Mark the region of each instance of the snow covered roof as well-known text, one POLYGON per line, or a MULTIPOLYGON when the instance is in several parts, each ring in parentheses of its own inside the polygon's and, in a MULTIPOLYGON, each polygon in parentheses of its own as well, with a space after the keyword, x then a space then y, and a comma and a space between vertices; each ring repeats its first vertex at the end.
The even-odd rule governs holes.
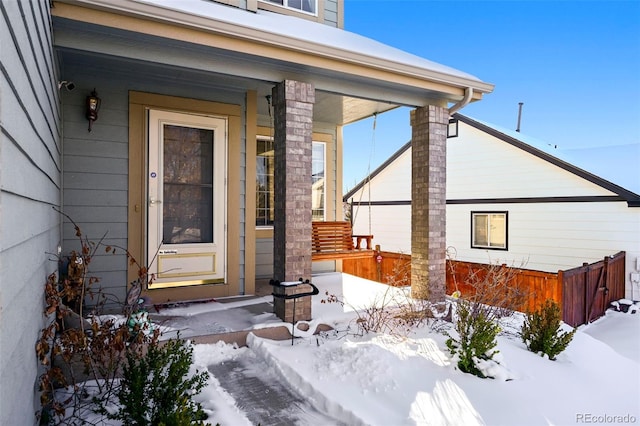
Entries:
POLYGON ((283 36, 287 39, 312 43, 336 51, 341 51, 345 58, 350 58, 354 55, 368 56, 371 60, 380 59, 440 73, 480 82, 481 80, 474 76, 452 68, 430 61, 349 31, 318 23, 290 16, 262 10, 258 10, 255 14, 248 14, 246 11, 205 0, 132 0, 139 3, 153 4, 159 7, 205 17, 210 20, 224 22, 246 30, 257 30, 277 36, 283 36))
POLYGON ((348 31, 319 23, 295 17, 259 10, 255 13, 206 0, 60 0, 68 3, 171 23, 204 31, 212 32, 243 40, 252 40, 259 43, 273 45, 293 51, 329 58, 343 62, 391 72, 405 76, 463 89, 472 87, 475 95, 473 99, 479 99, 483 93, 490 93, 493 89, 493 85, 482 81, 473 75, 439 64, 348 31))

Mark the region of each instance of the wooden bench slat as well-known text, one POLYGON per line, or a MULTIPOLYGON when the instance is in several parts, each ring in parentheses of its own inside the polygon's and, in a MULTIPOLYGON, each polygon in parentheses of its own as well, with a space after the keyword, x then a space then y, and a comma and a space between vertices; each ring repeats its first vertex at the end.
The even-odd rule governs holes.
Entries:
POLYGON ((356 237, 358 241, 357 248, 354 244, 351 226, 350 222, 340 221, 331 221, 327 222, 312 222, 312 260, 331 260, 348 258, 367 257, 372 256, 374 252, 371 248, 371 240, 373 236, 367 235, 360 235, 356 237), (366 241, 367 249, 360 249, 360 244, 363 239, 366 241))

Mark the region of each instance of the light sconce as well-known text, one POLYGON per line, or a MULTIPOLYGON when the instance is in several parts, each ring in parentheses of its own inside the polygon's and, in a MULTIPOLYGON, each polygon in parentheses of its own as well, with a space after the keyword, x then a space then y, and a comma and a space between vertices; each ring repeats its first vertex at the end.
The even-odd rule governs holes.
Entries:
POLYGON ((458 119, 449 119, 447 130, 447 138, 459 137, 458 136, 458 119))
POLYGON ((101 104, 101 99, 97 95, 95 88, 91 93, 86 99, 86 117, 89 121, 88 131, 91 132, 93 122, 98 119, 98 112, 100 108, 101 104))

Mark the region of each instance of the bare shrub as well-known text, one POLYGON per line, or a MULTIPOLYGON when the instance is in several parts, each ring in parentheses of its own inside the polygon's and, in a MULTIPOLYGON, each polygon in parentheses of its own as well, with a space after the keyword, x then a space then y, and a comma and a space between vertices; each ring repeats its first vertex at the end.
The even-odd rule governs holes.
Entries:
POLYGON ((407 336, 413 328, 428 325, 433 327, 444 319, 446 313, 442 312, 429 301, 411 298, 410 289, 406 288, 406 269, 401 262, 397 262, 398 280, 394 277, 388 277, 387 289, 375 297, 365 306, 355 306, 332 294, 325 293, 327 297, 321 300, 321 303, 338 303, 342 306, 347 306, 353 310, 356 316, 355 322, 359 334, 365 334, 371 332, 384 333, 397 336, 407 336))
POLYGON ((456 291, 456 296, 462 298, 470 303, 471 316, 476 316, 480 312, 489 319, 494 320, 510 316, 516 311, 522 310, 528 300, 529 294, 527 290, 518 285, 518 276, 520 269, 504 265, 492 264, 483 265, 463 271, 461 265, 454 261, 449 261, 448 263, 456 291))
POLYGON ((48 321, 35 345, 36 354, 44 370, 38 381, 40 393, 41 409, 35 414, 42 424, 84 424, 83 416, 88 412, 93 412, 100 401, 108 401, 116 398, 122 386, 121 378, 126 365, 134 360, 144 360, 150 349, 160 347, 159 330, 146 319, 144 307, 140 303, 140 290, 152 277, 147 276, 147 268, 139 264, 126 249, 103 244, 104 236, 97 242, 90 241, 71 218, 65 215, 74 225, 80 248, 69 255, 67 273, 59 278, 54 273, 48 277, 44 288, 45 298, 44 314, 48 321), (96 286, 100 279, 90 275, 89 268, 92 260, 99 251, 113 254, 117 251, 125 252, 129 265, 137 267, 139 278, 133 282, 126 301, 120 301, 96 286), (106 303, 119 305, 123 318, 103 316, 106 303), (63 389, 67 392, 56 392, 63 389))

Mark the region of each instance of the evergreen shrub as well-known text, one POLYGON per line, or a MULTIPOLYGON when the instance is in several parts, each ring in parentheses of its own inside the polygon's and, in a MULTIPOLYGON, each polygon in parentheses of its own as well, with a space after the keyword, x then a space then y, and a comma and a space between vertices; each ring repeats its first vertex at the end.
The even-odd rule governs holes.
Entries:
POLYGON ((529 350, 542 355, 546 354, 550 360, 555 360, 558 355, 567 348, 577 330, 575 329, 569 332, 561 332, 561 310, 557 303, 551 299, 547 299, 542 307, 531 313, 527 314, 521 330, 521 337, 529 350))
POLYGON ((496 338, 501 328, 482 310, 473 312, 470 303, 464 300, 459 300, 457 304, 457 319, 455 325, 456 336, 447 339, 446 344, 450 351, 457 361, 458 368, 463 372, 473 374, 482 378, 490 377, 483 367, 488 364, 498 352, 495 348, 497 344, 496 338))

